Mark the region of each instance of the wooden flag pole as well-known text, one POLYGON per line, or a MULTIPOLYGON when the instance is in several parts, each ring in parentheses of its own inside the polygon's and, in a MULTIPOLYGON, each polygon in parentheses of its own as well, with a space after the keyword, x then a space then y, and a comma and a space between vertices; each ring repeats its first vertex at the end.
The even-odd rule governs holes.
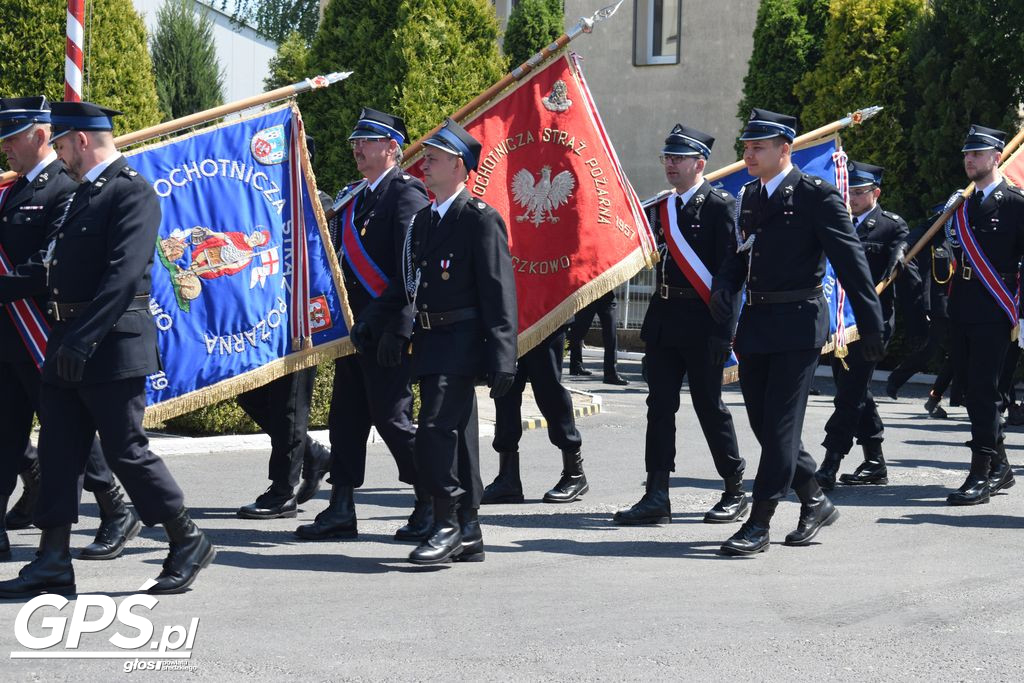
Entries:
MULTIPOLYGON (((956 201, 944 212, 936 220, 918 241, 907 253, 901 262, 905 267, 929 244, 936 234, 953 216, 960 205, 969 198, 975 189, 975 184, 971 182, 956 201)), ((1024 142, 1024 127, 1005 146, 1000 156, 1000 165, 1004 164, 1018 147, 1024 142)), ((898 277, 899 269, 896 269, 876 286, 876 293, 880 294, 898 277)))
MULTIPOLYGON (((317 76, 264 93, 246 98, 133 132, 115 138, 114 142, 117 147, 123 147, 199 125, 249 108, 296 96, 312 90, 327 87, 348 78, 353 72, 337 72, 329 74, 317 76)), ((0 183, 15 178, 17 174, 13 172, 0 173, 0 183)))

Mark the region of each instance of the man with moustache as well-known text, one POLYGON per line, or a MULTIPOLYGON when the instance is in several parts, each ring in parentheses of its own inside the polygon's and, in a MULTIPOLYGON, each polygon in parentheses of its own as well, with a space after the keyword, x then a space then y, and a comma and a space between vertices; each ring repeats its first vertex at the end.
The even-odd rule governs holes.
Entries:
POLYGON ((740 456, 731 414, 721 399, 723 369, 731 354, 732 326, 713 321, 706 301, 712 279, 735 248, 734 222, 735 200, 726 192, 712 189, 702 175, 715 139, 701 131, 677 124, 666 139, 662 155, 666 178, 674 190, 652 208, 650 217, 662 258, 657 270, 657 284, 640 333, 646 344, 645 356, 649 389, 645 456, 647 473, 646 493, 636 505, 616 513, 613 520, 624 525, 668 523, 671 519, 669 492, 670 473, 675 470, 676 442, 675 417, 679 409, 682 381, 687 378, 694 409, 718 472, 726 484, 721 499, 703 516, 706 523, 736 522, 749 508, 742 484, 745 462, 740 456))
POLYGON ((400 274, 406 231, 414 214, 429 204, 423 184, 398 167, 408 135, 402 118, 364 107, 349 138, 357 168, 363 177, 356 194, 331 226, 335 246, 338 250, 352 314, 365 325, 353 327, 351 338, 361 353, 337 359, 328 421, 332 455, 330 504, 311 523, 297 527, 295 534, 305 540, 357 538, 358 533, 353 491, 364 484, 367 440, 373 425, 385 441, 398 467, 398 480, 414 486, 415 506, 407 524, 396 531, 396 540, 422 541, 433 527, 431 492, 417 480, 414 453, 415 430, 411 421, 410 359, 403 351, 413 313, 410 304, 395 312, 395 319, 374 323, 368 308, 400 274))
POLYGON ((835 187, 792 166, 792 144, 797 134, 795 117, 754 108, 740 139, 744 144, 744 163, 754 179, 743 187, 740 202, 737 251, 724 262, 714 282, 710 309, 718 324, 731 324, 737 311, 741 289, 748 288, 735 339, 741 387, 751 427, 763 450, 754 483, 751 516, 720 549, 727 555, 750 555, 768 550, 770 522, 781 499, 794 489, 802 505, 797 529, 786 536, 786 545, 806 545, 839 515, 814 478, 815 462, 801 443, 801 431, 814 369, 829 331, 829 314, 822 288, 826 255, 830 260, 855 312, 865 360, 876 361, 884 355, 881 309, 867 263, 844 202, 835 187))

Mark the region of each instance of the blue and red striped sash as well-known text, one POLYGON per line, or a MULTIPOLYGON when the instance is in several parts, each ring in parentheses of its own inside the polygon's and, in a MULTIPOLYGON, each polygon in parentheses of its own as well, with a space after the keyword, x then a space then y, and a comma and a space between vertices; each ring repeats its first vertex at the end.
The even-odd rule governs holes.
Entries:
MULTIPOLYGON (((10 303, 4 307, 10 316, 17 331, 37 368, 41 369, 45 357, 47 341, 50 327, 44 315, 34 300, 28 299, 23 299, 10 303)), ((13 272, 13 267, 1 246, 0 248, 0 275, 5 275, 13 272)))
POLYGON ((967 201, 963 201, 957 208, 954 217, 958 234, 968 265, 979 278, 986 289, 1007 316, 1013 329, 1016 330, 1018 324, 1019 296, 1019 274, 1017 291, 1015 295, 1011 295, 999 273, 995 270, 981 249, 969 223, 967 208, 967 201))
POLYGON ((365 289, 375 298, 379 297, 387 287, 389 279, 372 259, 362 243, 359 233, 355 225, 356 210, 359 198, 355 197, 344 209, 341 217, 342 231, 342 248, 345 259, 365 289))

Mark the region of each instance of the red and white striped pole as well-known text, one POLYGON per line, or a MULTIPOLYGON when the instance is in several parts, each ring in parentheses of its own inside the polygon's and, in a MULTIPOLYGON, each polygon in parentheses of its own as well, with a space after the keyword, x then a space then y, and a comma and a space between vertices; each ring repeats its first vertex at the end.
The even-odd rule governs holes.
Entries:
POLYGON ((83 78, 84 14, 86 0, 68 0, 67 7, 66 49, 65 70, 65 101, 77 102, 82 100, 83 78))

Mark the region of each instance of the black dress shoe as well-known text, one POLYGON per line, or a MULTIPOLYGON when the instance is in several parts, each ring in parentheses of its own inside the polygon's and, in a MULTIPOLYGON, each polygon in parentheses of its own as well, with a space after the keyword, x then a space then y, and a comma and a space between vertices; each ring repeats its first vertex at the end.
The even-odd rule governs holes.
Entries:
POLYGON ((587 369, 581 364, 570 364, 569 375, 574 376, 590 376, 594 373, 587 369))
POLYGON ((291 518, 297 516, 297 503, 296 498, 290 487, 279 487, 275 483, 258 497, 255 502, 238 509, 237 516, 246 519, 266 519, 291 518))
POLYGON ((38 461, 34 460, 30 467, 19 474, 23 484, 22 494, 7 514, 6 523, 6 528, 10 530, 17 530, 29 528, 32 524, 32 514, 38 495, 40 483, 40 473, 38 461))
POLYGON ((669 470, 648 472, 645 493, 642 498, 630 508, 616 512, 613 517, 614 522, 623 526, 667 524, 671 522, 671 507, 669 493, 669 470))
POLYGON ((296 503, 301 504, 307 503, 319 491, 322 480, 329 470, 331 463, 331 451, 307 435, 307 444, 303 462, 302 479, 296 494, 296 503))
POLYGON ((419 486, 414 486, 416 499, 413 511, 408 519, 407 524, 397 530, 394 536, 395 540, 421 542, 428 537, 433 527, 433 498, 426 489, 419 486))
POLYGON ((809 544, 818 533, 822 527, 833 523, 839 518, 839 511, 815 483, 814 491, 805 496, 801 496, 802 505, 797 529, 786 536, 784 543, 790 546, 800 546, 809 544))
POLYGON ((941 397, 937 398, 929 396, 924 405, 925 408, 930 417, 937 419, 947 419, 949 414, 940 406, 941 397))
POLYGON ((499 471, 494 481, 484 488, 481 504, 485 505, 494 504, 521 504, 525 500, 520 476, 519 457, 519 452, 499 452, 499 471))
POLYGON ((165 558, 161 572, 148 590, 150 594, 171 594, 183 592, 195 581, 199 572, 209 566, 216 555, 216 550, 204 533, 198 529, 190 517, 187 510, 183 507, 172 517, 163 523, 170 547, 168 556, 165 558))
POLYGON ((350 486, 333 485, 331 497, 328 506, 316 516, 313 523, 299 526, 294 532, 297 537, 306 540, 348 539, 354 539, 358 537, 357 520, 354 504, 354 488, 350 486))
POLYGON ((553 488, 544 494, 543 503, 567 503, 575 501, 589 491, 589 485, 582 467, 582 460, 581 451, 562 451, 563 468, 560 479, 553 488))
POLYGON ((605 373, 603 380, 603 383, 611 385, 624 386, 629 384, 628 380, 620 376, 616 371, 612 373, 605 373))
POLYGON ((821 489, 827 491, 833 490, 836 484, 836 476, 841 465, 844 454, 833 451, 826 451, 825 457, 817 471, 814 474, 814 478, 821 489))
POLYGON ((117 558, 123 551, 127 543, 138 535, 142 526, 141 520, 135 510, 126 504, 119 486, 115 483, 111 489, 94 493, 100 509, 100 525, 93 542, 81 550, 78 555, 79 559, 90 560, 105 560, 117 558))
POLYGON ((485 560, 485 554, 481 528, 478 519, 477 510, 465 510, 459 509, 458 514, 462 538, 461 543, 461 552, 452 559, 456 562, 481 562, 485 560))
POLYGON ((435 524, 430 537, 421 543, 409 556, 409 561, 414 564, 421 565, 433 565, 447 562, 462 552, 462 538, 461 529, 455 510, 455 502, 450 499, 443 499, 435 498, 434 507, 435 524))
POLYGON ((754 501, 751 507, 750 517, 744 522, 736 533, 721 545, 720 550, 723 554, 733 556, 748 556, 767 551, 770 547, 769 528, 771 519, 777 506, 777 501, 754 501))
POLYGON ((21 569, 17 578, 0 582, 0 598, 9 599, 24 599, 47 593, 62 595, 73 595, 77 592, 70 550, 70 524, 65 526, 42 530, 38 549, 35 559, 21 569))
POLYGON ((989 481, 990 461, 990 456, 986 453, 975 451, 972 454, 972 462, 970 470, 965 481, 958 490, 953 492, 947 496, 947 504, 955 506, 964 506, 988 503, 990 498, 991 492, 989 481))

